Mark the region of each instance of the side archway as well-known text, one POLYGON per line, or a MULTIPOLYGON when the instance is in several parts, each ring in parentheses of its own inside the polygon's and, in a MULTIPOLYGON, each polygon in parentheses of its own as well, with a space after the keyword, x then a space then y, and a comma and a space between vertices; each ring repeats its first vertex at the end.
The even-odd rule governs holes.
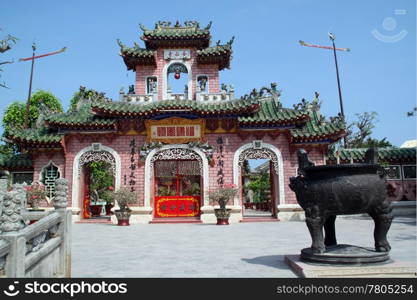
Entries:
POLYGON ((80 180, 82 167, 86 164, 90 162, 97 161, 104 161, 110 163, 115 179, 115 190, 119 189, 121 184, 121 159, 118 153, 113 149, 107 146, 101 145, 100 150, 94 150, 92 145, 85 148, 78 152, 74 159, 73 163, 72 186, 72 207, 78 209, 80 208, 79 190, 80 190, 80 180))
MULTIPOLYGON (((243 163, 246 159, 270 159, 273 165, 273 169, 278 178, 278 195, 279 203, 276 203, 276 205, 281 205, 285 203, 284 175, 284 172, 282 155, 278 148, 270 144, 262 142, 259 146, 255 146, 254 143, 249 143, 244 145, 237 149, 234 155, 233 166, 233 182, 236 186, 240 186, 241 171, 243 163)), ((236 206, 240 205, 240 200, 238 196, 234 198, 234 205, 236 206)))

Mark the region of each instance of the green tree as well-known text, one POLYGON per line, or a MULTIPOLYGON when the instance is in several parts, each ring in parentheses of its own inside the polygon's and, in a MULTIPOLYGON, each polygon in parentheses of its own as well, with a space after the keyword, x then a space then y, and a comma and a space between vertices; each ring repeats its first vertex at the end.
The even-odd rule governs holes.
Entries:
POLYGON ((92 162, 89 164, 90 170, 90 189, 94 196, 94 191, 97 191, 99 198, 109 202, 112 200, 108 188, 112 186, 114 187, 114 177, 109 163, 101 161, 97 162, 92 162))
POLYGON ((377 121, 378 114, 375 112, 364 112, 355 114, 357 120, 351 123, 347 127, 347 131, 346 142, 347 140, 346 148, 358 148, 379 147, 389 147, 393 145, 389 142, 386 137, 381 140, 376 139, 371 137, 374 128, 377 121))
MULTIPOLYGON (((41 111, 46 110, 52 113, 63 112, 62 106, 58 98, 54 96, 51 92, 43 90, 39 90, 31 96, 29 103, 29 127, 31 128, 35 127, 36 122, 39 117, 41 111)), ((11 129, 19 129, 24 128, 25 119, 26 111, 26 103, 15 101, 7 107, 2 120, 5 131, 6 132, 11 129)))
POLYGON ((263 172, 263 173, 255 175, 251 178, 249 183, 247 185, 247 190, 251 189, 254 193, 254 202, 259 202, 267 200, 270 194, 270 188, 271 190, 270 181, 270 174, 267 172, 263 172))

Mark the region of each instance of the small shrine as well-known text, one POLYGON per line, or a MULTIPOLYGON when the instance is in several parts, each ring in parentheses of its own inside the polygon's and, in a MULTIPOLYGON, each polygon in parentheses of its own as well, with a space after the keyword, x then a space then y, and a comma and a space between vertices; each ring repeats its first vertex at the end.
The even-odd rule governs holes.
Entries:
POLYGON ((134 42, 132 47, 119 40, 120 55, 128 70, 135 72, 135 82, 126 90, 120 89, 120 99, 112 100, 99 93, 81 87, 79 92, 82 99, 74 110, 64 113, 47 115, 41 124, 35 128, 10 132, 7 138, 19 146, 23 154, 21 163, 9 168, 17 177, 43 182, 52 196, 55 191, 55 182, 60 178, 68 179, 69 203, 75 221, 91 217, 92 194, 89 172, 91 163, 105 163, 112 172, 114 189, 126 187, 138 194, 137 203, 129 206, 132 210, 131 223, 145 223, 178 218, 206 223, 216 223, 214 212, 215 204, 210 202, 208 193, 224 184, 234 184, 240 191, 226 206, 233 210, 229 222, 238 222, 258 214, 265 218, 285 220, 296 218, 302 211, 289 187, 289 178, 297 174, 297 149, 307 149, 309 158, 317 165, 325 164, 329 145, 345 136, 345 122, 339 117, 327 119, 320 113, 321 102, 317 93, 309 100, 304 100, 290 108, 282 107, 280 87, 275 83, 255 89, 241 97, 236 97, 233 86, 220 81, 219 73, 231 67, 234 37, 224 43, 211 43, 211 23, 205 26, 193 21, 171 23, 159 21, 152 30, 141 25, 143 46, 134 42), (259 160, 267 174, 267 192, 259 196, 248 188, 251 160, 259 160), (250 205, 254 200, 263 202, 263 205, 250 205))

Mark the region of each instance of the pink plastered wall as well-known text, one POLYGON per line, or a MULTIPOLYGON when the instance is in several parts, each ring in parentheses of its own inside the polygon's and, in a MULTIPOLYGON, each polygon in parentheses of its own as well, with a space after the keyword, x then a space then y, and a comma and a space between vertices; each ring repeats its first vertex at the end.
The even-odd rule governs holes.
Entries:
MULTIPOLYGON (((64 160, 63 153, 57 153, 51 157, 41 154, 34 159, 34 181, 39 180, 39 176, 41 169, 51 161, 56 165, 69 182, 69 206, 73 206, 71 197, 72 191, 73 168, 75 156, 83 149, 90 146, 93 143, 100 143, 105 146, 110 147, 118 153, 121 159, 121 187, 129 187, 131 158, 131 148, 130 143, 132 139, 136 139, 136 153, 134 157, 136 166, 134 172, 136 184, 133 186, 138 193, 139 197, 137 205, 143 206, 144 196, 144 164, 138 164, 138 157, 137 148, 143 145, 145 138, 144 136, 117 136, 109 142, 106 138, 96 138, 86 137, 82 142, 74 137, 67 139, 66 155, 64 160)), ((266 136, 261 140, 276 147, 281 153, 283 159, 285 202, 286 204, 297 203, 295 195, 289 188, 289 177, 296 176, 297 166, 297 160, 296 151, 290 151, 289 143, 286 135, 282 134, 275 138, 266 136)), ((243 140, 236 134, 207 134, 208 143, 217 149, 217 139, 220 135, 223 139, 223 144, 224 166, 223 170, 225 183, 233 183, 233 158, 236 151, 242 146, 253 141, 256 137, 250 136, 243 140)), ((217 182, 217 177, 218 168, 216 164, 213 167, 209 166, 209 189, 215 189, 218 187, 217 182)), ((316 165, 320 165, 324 164, 324 156, 320 149, 314 149, 309 152, 309 159, 313 161, 316 165)), ((217 150, 214 154, 215 161, 217 161, 217 150)), ((82 207, 82 198, 78 206, 82 207)))
MULTIPOLYGON (((266 135, 262 140, 263 142, 275 146, 281 153, 283 161, 284 177, 285 204, 297 204, 295 195, 288 186, 289 184, 289 177, 296 176, 297 169, 298 165, 296 151, 290 152, 289 142, 285 134, 281 134, 276 138, 272 138, 266 135)), ((219 136, 223 137, 223 154, 224 166, 223 170, 225 183, 233 183, 233 158, 237 150, 242 146, 248 143, 252 143, 255 138, 251 136, 243 140, 235 134, 208 134, 207 136, 209 144, 217 147, 217 143, 216 141, 219 136)), ((324 155, 320 150, 315 149, 308 152, 309 158, 311 160, 317 165, 324 165, 324 155)), ((217 165, 209 168, 209 174, 210 180, 209 189, 214 190, 218 188, 217 179, 218 166, 217 165)), ((215 161, 217 161, 217 156, 218 152, 216 151, 214 155, 215 161)))
MULTIPOLYGON (((131 161, 131 148, 130 143, 134 138, 136 141, 136 153, 134 156, 136 166, 136 170, 134 170, 134 174, 136 183, 133 187, 139 196, 138 205, 143 205, 144 177, 144 166, 142 165, 138 166, 138 157, 137 148, 144 144, 144 136, 117 136, 110 142, 104 138, 86 138, 81 142, 74 137, 67 141, 67 150, 65 164, 65 169, 66 177, 69 182, 69 195, 72 196, 72 185, 74 160, 77 154, 83 149, 90 146, 93 143, 100 143, 104 146, 110 147, 119 154, 121 161, 121 187, 131 187, 129 183, 131 171, 130 169, 131 161), (124 180, 126 175, 126 181, 124 180)), ((68 206, 72 206, 71 198, 68 206)), ((82 207, 82 203, 80 203, 80 207, 82 207)))

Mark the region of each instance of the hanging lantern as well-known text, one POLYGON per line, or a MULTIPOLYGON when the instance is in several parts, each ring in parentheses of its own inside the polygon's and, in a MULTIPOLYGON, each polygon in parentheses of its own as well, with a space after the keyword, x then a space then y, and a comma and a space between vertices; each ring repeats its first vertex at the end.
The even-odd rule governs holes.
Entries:
POLYGON ((175 71, 174 78, 178 80, 179 78, 180 80, 180 68, 176 68, 175 71))

